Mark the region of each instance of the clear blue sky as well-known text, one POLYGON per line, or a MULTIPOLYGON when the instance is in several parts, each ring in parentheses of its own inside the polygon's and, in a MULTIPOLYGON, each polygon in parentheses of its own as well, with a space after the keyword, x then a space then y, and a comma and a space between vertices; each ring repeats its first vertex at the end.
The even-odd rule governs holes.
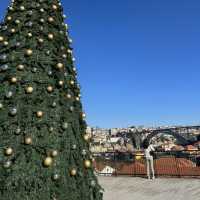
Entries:
MULTIPOLYGON (((125 127, 131 125, 142 125, 199 124, 200 120, 200 0, 85 0, 63 0, 63 4, 65 13, 68 17, 68 22, 73 43, 79 76, 79 81, 82 87, 83 103, 85 111, 87 114, 87 123, 93 126, 108 127, 125 127)), ((7 0, 1 0, 0 10, 1 20, 5 12, 5 9, 8 4, 7 0)))

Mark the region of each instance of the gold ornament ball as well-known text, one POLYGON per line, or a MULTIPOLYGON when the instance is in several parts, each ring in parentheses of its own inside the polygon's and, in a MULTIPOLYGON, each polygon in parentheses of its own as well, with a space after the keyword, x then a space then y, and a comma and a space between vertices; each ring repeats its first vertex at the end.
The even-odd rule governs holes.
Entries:
POLYGON ((16 77, 12 77, 10 81, 10 82, 14 84, 15 83, 17 82, 17 78, 16 77))
POLYGON ((42 111, 38 111, 36 114, 38 118, 44 117, 43 116, 43 112, 42 111))
POLYGON ((43 43, 45 41, 41 38, 40 38, 37 40, 41 43, 43 43))
POLYGON ((15 33, 16 31, 14 28, 10 30, 11 33, 15 33))
POLYGON ((33 87, 29 86, 26 88, 26 93, 31 94, 33 91, 33 87))
POLYGON ((52 5, 53 10, 57 10, 58 8, 56 5, 52 5))
POLYGON ((10 147, 5 150, 5 155, 9 156, 13 154, 13 149, 10 147))
POLYGON ((20 10, 23 11, 25 10, 25 7, 24 6, 20 6, 20 10))
POLYGON ((33 53, 32 49, 27 49, 26 51, 26 55, 31 56, 33 53))
POLYGON ((57 150, 53 150, 51 153, 51 156, 54 157, 58 156, 58 151, 57 150))
POLYGON ((28 37, 32 37, 32 33, 28 33, 28 37))
POLYGON ((50 22, 54 22, 54 18, 53 17, 49 17, 48 20, 50 22))
POLYGON ((32 144, 32 138, 30 137, 26 137, 24 141, 26 145, 28 145, 32 144))
POLYGON ((53 163, 53 159, 50 157, 46 157, 43 162, 44 166, 46 167, 50 167, 53 163))
POLYGON ((20 20, 16 20, 15 22, 16 24, 20 24, 20 20))
POLYGON ((80 98, 78 97, 76 97, 76 101, 80 101, 80 98))
POLYGON ((4 43, 3 43, 6 47, 8 45, 8 41, 4 41, 4 43))
POLYGON ((4 41, 4 37, 2 36, 0 36, 0 42, 4 41))
POLYGON ((84 140, 87 141, 91 140, 90 139, 90 135, 89 134, 85 134, 84 136, 84 140))
POLYGON ((9 16, 7 18, 8 21, 12 20, 12 18, 13 17, 9 16))
POLYGON ((84 163, 85 168, 90 168, 91 166, 92 165, 90 160, 85 160, 84 163))
POLYGON ((70 99, 72 98, 71 94, 67 94, 67 98, 70 99))
POLYGON ((17 66, 18 71, 19 70, 23 70, 24 69, 24 65, 20 64, 17 66))
POLYGON ((48 86, 47 89, 48 92, 52 92, 53 91, 53 87, 52 86, 48 86))
POLYGON ((52 40, 54 37, 55 36, 51 33, 49 33, 48 36, 48 38, 52 40))
POLYGON ((63 86, 64 85, 64 81, 59 81, 58 85, 59 83, 59 86, 63 86))
POLYGON ((76 176, 77 172, 76 169, 72 169, 70 172, 71 177, 72 176, 76 176))
POLYGON ((64 64, 62 63, 58 63, 57 66, 58 69, 62 69, 64 66, 64 64))
POLYGON ((70 82, 71 85, 74 85, 74 81, 72 79, 70 82))

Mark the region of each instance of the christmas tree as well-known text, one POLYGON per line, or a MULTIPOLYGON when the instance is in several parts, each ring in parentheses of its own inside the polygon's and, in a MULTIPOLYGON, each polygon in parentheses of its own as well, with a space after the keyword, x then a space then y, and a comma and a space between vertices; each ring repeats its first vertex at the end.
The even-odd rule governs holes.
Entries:
POLYGON ((72 40, 68 37, 68 28, 64 21, 65 17, 61 3, 57 0, 13 0, 1 25, 0 34, 0 144, 0 200, 102 200, 102 189, 99 185, 93 170, 92 159, 89 149, 90 136, 86 132, 86 126, 85 117, 80 100, 80 88, 77 82, 77 76, 71 45, 72 40))

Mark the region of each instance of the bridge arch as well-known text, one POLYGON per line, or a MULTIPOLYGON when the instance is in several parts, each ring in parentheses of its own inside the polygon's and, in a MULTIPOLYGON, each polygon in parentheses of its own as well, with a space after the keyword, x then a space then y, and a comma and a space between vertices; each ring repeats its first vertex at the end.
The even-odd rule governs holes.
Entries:
POLYGON ((174 136, 181 145, 185 145, 184 146, 189 144, 189 141, 184 138, 184 137, 177 133, 172 131, 173 130, 168 129, 170 130, 156 130, 149 134, 144 140, 142 144, 143 147, 149 144, 150 144, 151 139, 155 136, 159 134, 165 134, 174 136))

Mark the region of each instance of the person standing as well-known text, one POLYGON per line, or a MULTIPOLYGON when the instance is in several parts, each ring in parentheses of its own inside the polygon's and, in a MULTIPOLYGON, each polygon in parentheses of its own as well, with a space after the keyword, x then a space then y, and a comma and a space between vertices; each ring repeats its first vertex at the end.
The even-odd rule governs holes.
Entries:
POLYGON ((146 160, 147 174, 147 178, 150 179, 151 179, 151 175, 152 175, 152 179, 155 179, 155 175, 154 166, 153 155, 152 157, 151 152, 155 151, 154 146, 151 144, 145 148, 144 152, 146 160))

